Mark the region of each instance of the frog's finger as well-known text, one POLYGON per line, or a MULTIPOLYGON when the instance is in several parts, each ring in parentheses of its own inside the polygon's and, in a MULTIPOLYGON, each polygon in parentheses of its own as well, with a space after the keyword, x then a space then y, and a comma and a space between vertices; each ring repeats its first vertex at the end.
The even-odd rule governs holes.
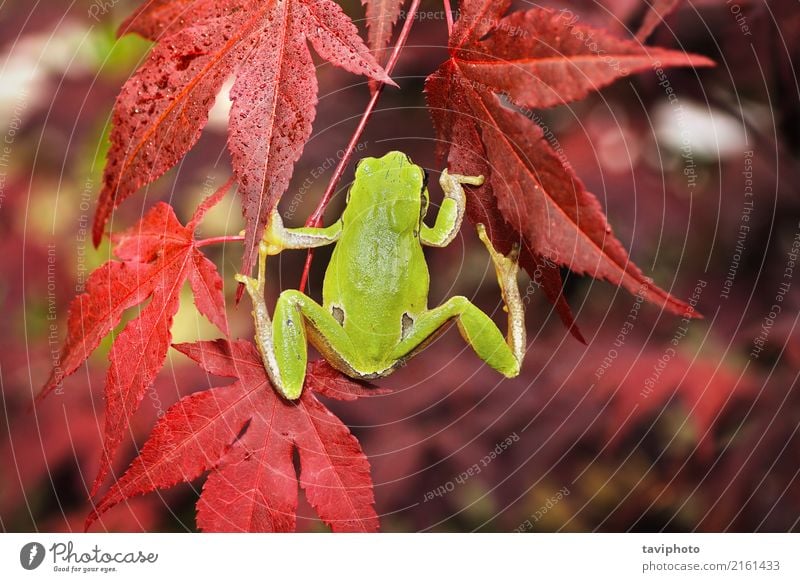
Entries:
POLYGON ((273 212, 264 234, 263 242, 267 247, 267 254, 276 255, 287 249, 310 249, 332 244, 338 241, 342 232, 342 223, 341 219, 327 227, 314 227, 286 228, 277 212, 273 212))
POLYGON ((451 178, 461 184, 465 184, 475 186, 480 186, 484 184, 485 180, 484 175, 474 176, 467 176, 459 174, 449 174, 448 170, 443 170, 443 174, 447 174, 451 178))

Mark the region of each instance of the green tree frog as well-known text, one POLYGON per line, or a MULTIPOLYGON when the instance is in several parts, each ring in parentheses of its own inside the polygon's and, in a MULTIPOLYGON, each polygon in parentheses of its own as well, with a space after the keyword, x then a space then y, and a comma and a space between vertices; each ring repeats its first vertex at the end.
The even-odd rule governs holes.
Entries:
POLYGON ((507 377, 518 376, 526 345, 524 312, 517 282, 517 247, 506 257, 495 250, 481 224, 477 232, 491 255, 508 314, 508 334, 505 338, 490 318, 463 296, 453 297, 437 308, 428 309, 429 271, 421 246, 444 247, 455 238, 464 217, 466 196, 462 185, 481 185, 484 177, 469 177, 443 172, 440 181, 445 197, 433 227, 423 223, 429 204, 425 172, 401 152, 392 152, 379 159, 367 157, 359 162, 341 219, 326 228, 285 228, 277 210, 271 215, 259 248, 258 279, 237 274, 252 299, 257 344, 273 386, 287 399, 298 399, 304 384, 307 362, 307 339, 337 370, 354 379, 373 379, 390 374, 430 343, 451 319, 456 321, 461 334, 482 360, 507 377), (285 290, 280 296, 271 319, 264 298, 266 257, 290 249, 304 249, 336 244, 324 277, 322 306, 298 290, 285 290))

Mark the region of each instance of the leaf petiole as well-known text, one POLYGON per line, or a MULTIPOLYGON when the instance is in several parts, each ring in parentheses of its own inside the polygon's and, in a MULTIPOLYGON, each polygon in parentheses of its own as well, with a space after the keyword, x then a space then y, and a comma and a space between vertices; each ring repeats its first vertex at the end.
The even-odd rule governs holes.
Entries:
POLYGON ((452 35, 452 30, 454 22, 453 14, 451 5, 449 0, 443 0, 444 8, 448 30, 448 36, 452 35))
POLYGON ((233 243, 238 242, 243 242, 245 237, 242 235, 233 235, 229 236, 223 236, 213 237, 196 241, 195 247, 200 248, 217 244, 233 243))

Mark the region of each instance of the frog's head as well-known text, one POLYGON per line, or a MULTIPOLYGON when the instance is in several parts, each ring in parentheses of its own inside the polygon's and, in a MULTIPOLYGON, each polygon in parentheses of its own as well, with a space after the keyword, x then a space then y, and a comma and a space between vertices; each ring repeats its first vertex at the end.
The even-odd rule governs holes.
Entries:
POLYGON ((428 174, 419 166, 415 165, 405 153, 394 150, 380 158, 365 158, 360 161, 356 170, 356 180, 348 195, 348 207, 354 207, 361 210, 374 209, 388 211, 392 225, 398 230, 417 228, 428 209, 429 198, 426 186, 428 174))

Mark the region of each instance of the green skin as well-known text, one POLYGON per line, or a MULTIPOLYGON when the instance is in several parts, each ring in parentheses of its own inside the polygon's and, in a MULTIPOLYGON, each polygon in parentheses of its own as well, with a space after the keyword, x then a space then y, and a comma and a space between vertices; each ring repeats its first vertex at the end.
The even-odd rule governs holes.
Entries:
POLYGON ((422 223, 430 202, 423 169, 413 164, 403 152, 392 152, 379 159, 367 158, 360 161, 342 218, 327 228, 285 228, 277 211, 272 214, 260 246, 258 279, 237 274, 237 281, 244 283, 253 303, 257 344, 272 383, 287 400, 299 399, 304 384, 307 362, 307 339, 337 370, 354 379, 372 379, 388 375, 431 342, 450 320, 455 320, 463 337, 481 359, 506 377, 518 376, 526 345, 524 312, 517 284, 516 248, 508 258, 494 250, 481 224, 476 228, 491 255, 508 313, 508 334, 506 338, 488 316, 460 295, 431 310, 427 305, 430 277, 422 246, 444 247, 454 240, 464 217, 466 198, 462 184, 481 185, 484 177, 467 177, 443 172, 440 181, 445 197, 433 228, 422 223), (279 296, 272 321, 264 300, 266 257, 290 249, 305 249, 336 244, 324 280, 322 306, 298 290, 286 290, 279 296))

